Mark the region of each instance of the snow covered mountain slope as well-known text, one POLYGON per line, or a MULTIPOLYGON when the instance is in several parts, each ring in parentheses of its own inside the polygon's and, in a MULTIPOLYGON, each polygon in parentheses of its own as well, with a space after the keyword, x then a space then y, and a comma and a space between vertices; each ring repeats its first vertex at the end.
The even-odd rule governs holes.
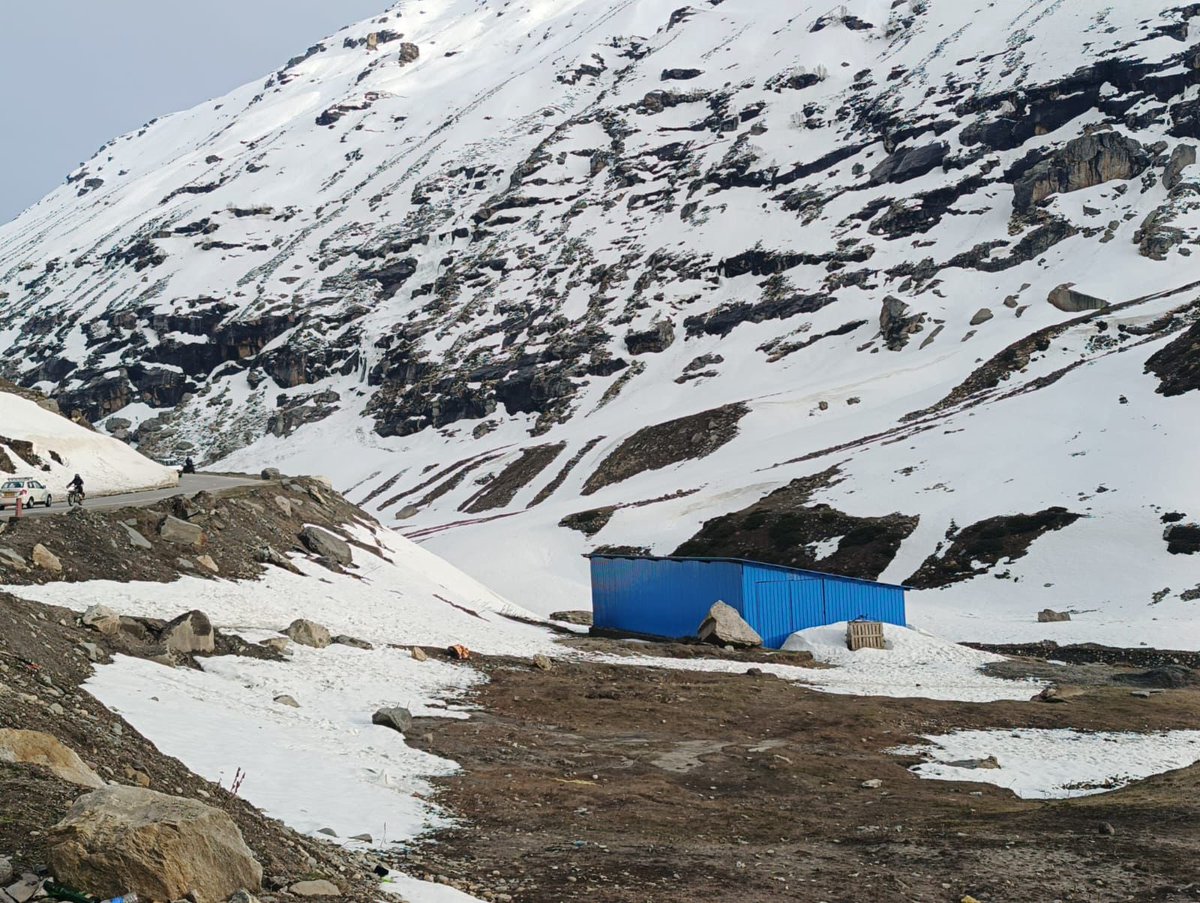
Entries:
POLYGON ((178 472, 148 459, 126 444, 75 423, 28 397, 7 390, 0 384, 0 481, 6 475, 33 476, 43 480, 55 498, 65 500, 68 483, 76 473, 83 477, 88 492, 93 495, 169 486, 178 482, 178 472))
POLYGON ((914 584, 913 610, 970 639, 1050 630, 1032 619, 1040 607, 1072 608, 1109 635, 1191 616, 1200 588, 1200 482, 1193 463, 1200 432, 1200 278, 1191 262, 1200 216, 1200 56, 1194 3, 858 1, 847 4, 636 0, 413 0, 317 44, 263 81, 110 143, 50 196, 0 231, 0 342, 11 379, 56 391, 59 401, 159 457, 198 452, 211 461, 319 472, 516 602, 544 612, 586 600, 586 552, 600 545, 752 556, 914 584))

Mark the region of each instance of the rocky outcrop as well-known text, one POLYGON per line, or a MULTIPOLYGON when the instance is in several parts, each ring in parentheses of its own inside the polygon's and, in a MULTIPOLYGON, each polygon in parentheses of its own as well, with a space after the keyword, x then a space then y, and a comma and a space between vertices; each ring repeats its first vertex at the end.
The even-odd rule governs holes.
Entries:
POLYGON ((97 897, 110 898, 133 892, 145 900, 178 900, 190 895, 205 901, 222 901, 241 888, 255 891, 261 887, 262 870, 231 818, 223 811, 193 800, 165 795, 142 787, 108 786, 81 797, 51 832, 50 866, 55 877, 62 884, 86 889, 97 897))
POLYGON ((184 654, 202 653, 209 654, 215 651, 215 632, 210 620, 203 612, 195 610, 178 617, 166 624, 159 635, 169 651, 184 654))
POLYGON ((1167 396, 1177 396, 1200 388, 1200 321, 1187 328, 1181 335, 1149 357, 1146 363, 1146 372, 1159 377, 1158 393, 1167 396))
POLYGON ((735 648, 754 648, 763 646, 762 637, 748 624, 734 608, 719 600, 712 606, 703 622, 699 625, 697 636, 703 642, 723 646, 731 646, 735 648))
POLYGON ((159 526, 159 536, 167 542, 179 545, 198 547, 203 545, 205 540, 203 529, 198 525, 167 515, 159 526))
POLYGON ((881 336, 886 347, 892 351, 899 351, 906 346, 911 336, 922 331, 926 317, 924 313, 911 313, 909 305, 893 295, 888 295, 883 301, 879 320, 881 336))
POLYGON ((346 567, 352 563, 353 558, 350 546, 346 541, 319 527, 308 525, 301 531, 300 538, 305 547, 314 554, 346 567))
POLYGON ((668 320, 662 320, 649 329, 638 332, 631 332, 626 335, 624 341, 628 352, 633 355, 652 353, 661 353, 673 344, 675 337, 673 324, 668 320))
POLYGON ((1185 144, 1179 144, 1173 150, 1164 171, 1163 178, 1163 185, 1169 190, 1173 190, 1183 181, 1183 170, 1197 162, 1197 149, 1195 145, 1185 144))
POLYGON ((376 725, 385 726, 401 733, 406 733, 412 729, 412 713, 405 707, 385 707, 376 711, 372 717, 372 723, 376 725))
POLYGON ((1167 528, 1162 536, 1167 543, 1167 549, 1170 554, 1200 554, 1200 524, 1175 524, 1167 528))
POLYGON ((893 153, 871 171, 869 180, 872 185, 881 185, 887 183, 902 183, 922 176, 941 166, 950 148, 945 142, 935 142, 930 144, 914 148, 906 148, 893 153))
POLYGON ((76 753, 52 735, 36 731, 0 728, 0 762, 39 766, 47 769, 60 779, 84 787, 95 788, 104 787, 104 781, 80 759, 76 753))
POLYGON ((1144 172, 1151 162, 1150 156, 1139 142, 1114 132, 1100 132, 1074 139, 1030 168, 1014 182, 1014 210, 1019 213, 1028 213, 1041 201, 1054 194, 1072 192, 1114 180, 1124 180, 1134 178, 1144 172))

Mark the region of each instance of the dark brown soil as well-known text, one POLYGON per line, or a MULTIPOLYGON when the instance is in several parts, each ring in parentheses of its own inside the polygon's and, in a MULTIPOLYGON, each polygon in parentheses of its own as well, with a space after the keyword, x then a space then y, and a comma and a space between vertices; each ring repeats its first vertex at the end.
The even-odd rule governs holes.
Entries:
POLYGON ((943 554, 932 554, 904 584, 919 589, 939 588, 984 572, 1003 559, 1013 560, 1023 557, 1036 539, 1048 532, 1068 527, 1082 516, 1060 507, 1052 507, 1032 514, 1000 515, 983 520, 958 530, 951 530, 947 535, 950 544, 943 554))
POLYGON ((1088 730, 1193 728, 1200 713, 1200 692, 1173 690, 1142 699, 1108 685, 1089 689, 1062 704, 1008 702, 980 704, 823 695, 768 676, 693 673, 558 662, 546 672, 520 661, 493 659, 475 663, 492 678, 475 693, 480 709, 469 721, 419 720, 412 742, 462 763, 463 772, 441 782, 440 800, 461 818, 461 824, 398 859, 411 872, 466 887, 492 900, 501 891, 520 903, 571 901, 756 901, 961 900, 967 893, 982 901, 1178 901, 1198 898, 1194 860, 1200 842, 1200 767, 1180 770, 1110 793, 1070 801, 1026 802, 995 786, 920 780, 906 769, 913 761, 886 752, 923 734, 962 728, 1073 727, 1088 730))
POLYGON ((605 458, 584 484, 582 494, 589 495, 609 485, 620 482, 646 471, 660 469, 682 461, 699 459, 708 456, 732 440, 737 434, 739 422, 750 410, 745 404, 734 404, 642 428, 626 439, 605 458))
POLYGON ((677 556, 743 558, 867 579, 876 579, 892 561, 901 544, 917 526, 918 518, 897 513, 876 517, 858 517, 844 513, 826 504, 809 504, 814 492, 840 482, 837 467, 794 481, 743 509, 705 522, 698 533, 673 552, 677 556), (811 544, 840 537, 836 550, 821 559, 808 549, 811 544))

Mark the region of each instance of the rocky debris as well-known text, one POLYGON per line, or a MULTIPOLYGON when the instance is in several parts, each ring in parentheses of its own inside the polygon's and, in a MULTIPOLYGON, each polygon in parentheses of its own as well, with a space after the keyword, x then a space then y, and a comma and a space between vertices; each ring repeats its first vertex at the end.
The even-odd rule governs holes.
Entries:
POLYGON ((114 635, 120 630, 121 624, 119 614, 102 605, 91 605, 81 617, 81 623, 86 626, 106 635, 114 635))
POLYGON ((911 313, 909 305, 893 295, 888 295, 883 301, 879 320, 882 339, 889 350, 898 351, 906 346, 911 336, 922 331, 926 317, 924 313, 911 313))
POLYGON ((168 650, 182 654, 191 654, 195 653, 210 654, 215 651, 215 632, 209 618, 201 611, 193 610, 178 617, 166 624, 160 635, 168 650))
POLYGON ((623 481, 646 471, 660 469, 685 460, 696 460, 710 455, 736 437, 740 421, 750 410, 744 404, 734 404, 683 417, 637 430, 604 459, 584 484, 582 495, 589 495, 606 486, 623 481))
POLYGON ((303 897, 333 897, 340 896, 342 892, 337 885, 327 879, 318 879, 299 882, 292 885, 288 888, 289 893, 303 897))
POLYGON ((51 573, 60 574, 63 569, 60 559, 42 544, 38 543, 33 546, 31 555, 31 559, 36 566, 51 573))
POLYGON ((327 628, 315 622, 305 619, 297 619, 291 623, 285 632, 286 636, 298 644, 320 649, 327 647, 332 643, 332 638, 327 628))
POLYGON ((266 564, 278 567, 293 573, 301 573, 297 567, 286 556, 269 546, 263 546, 258 549, 257 554, 258 560, 266 564))
POLYGON ((388 727, 402 733, 406 733, 412 729, 412 713, 405 707, 384 707, 376 711, 372 717, 372 724, 388 727))
POLYGON ((599 508, 591 509, 566 515, 558 522, 558 526, 575 530, 582 533, 589 538, 600 532, 607 525, 618 508, 617 506, 606 506, 599 508))
POLYGON ((1165 396, 1177 396, 1200 388, 1200 322, 1196 322, 1178 337, 1149 357, 1146 363, 1146 372, 1157 376, 1160 382, 1156 391, 1165 396))
POLYGON ((295 698, 289 695, 283 694, 274 697, 272 702, 291 707, 298 708, 301 706, 295 698))
POLYGON ((549 617, 550 620, 582 626, 591 626, 593 623, 593 613, 589 610, 570 610, 551 613, 549 617))
POLYGON ((761 636, 749 625, 733 607, 719 600, 710 609, 707 616, 699 626, 697 633, 699 639, 703 642, 721 646, 731 646, 735 648, 750 648, 761 647, 763 643, 761 636))
POLYGON ((1163 537, 1167 544, 1167 549, 1170 554, 1200 554, 1200 524, 1173 524, 1164 531, 1163 537))
POLYGON ((104 781, 80 759, 76 753, 52 735, 37 731, 0 728, 0 762, 43 766, 63 781, 89 788, 104 787, 104 781))
POLYGON ((338 645, 342 645, 363 650, 371 650, 374 648, 373 644, 365 640, 346 635, 336 635, 332 637, 332 644, 338 645))
POLYGON ((173 544, 199 547, 203 545, 205 541, 204 531, 199 525, 168 515, 163 520, 159 528, 159 534, 162 539, 173 544))
POLYGON ((902 183, 922 176, 941 166, 949 149, 945 142, 936 142, 914 148, 906 148, 895 151, 874 168, 869 175, 870 184, 877 185, 888 183, 902 183))
POLYGON ((286 637, 280 636, 278 637, 269 637, 260 641, 260 645, 280 653, 286 652, 289 648, 292 641, 286 637))
POLYGON ((1033 542, 1045 533, 1066 528, 1082 516, 1056 506, 1031 514, 1000 515, 980 521, 961 529, 950 528, 946 536, 949 546, 927 558, 918 570, 904 584, 917 589, 937 588, 984 573, 1001 560, 1013 561, 1024 556, 1033 542))
POLYGON ((1073 290, 1073 283, 1065 283, 1053 289, 1049 294, 1047 299, 1051 305, 1062 311, 1074 313, 1103 309, 1109 306, 1108 302, 1102 299, 1073 290))
POLYGON ((135 548, 148 551, 153 549, 152 543, 148 540, 138 531, 132 527, 126 524, 122 525, 131 545, 135 548))
POLYGON ((231 818, 223 811, 194 800, 171 796, 147 789, 115 785, 102 788, 80 798, 52 830, 51 868, 58 882, 85 889, 105 899, 132 892, 147 900, 178 900, 190 894, 207 901, 224 900, 239 889, 260 889, 263 872, 231 818))
POLYGON ((305 547, 314 554, 343 566, 351 565, 353 558, 349 544, 345 541, 326 530, 312 525, 306 525, 300 534, 300 538, 305 547))
POLYGON ((1063 147, 1031 167, 1014 181, 1014 209, 1019 213, 1029 213, 1037 203, 1054 194, 1072 192, 1114 180, 1125 180, 1137 177, 1150 165, 1150 156, 1139 142, 1114 132, 1100 132, 1072 139, 1063 147))
POLYGON ((1174 189, 1183 181, 1183 169, 1196 163, 1197 159, 1197 149, 1195 145, 1185 144, 1178 144, 1173 150, 1164 171, 1163 178, 1164 187, 1170 190, 1174 189))
POLYGON ((626 348, 631 355, 638 355, 650 353, 661 353, 671 346, 675 340, 674 326, 670 320, 661 320, 649 329, 637 332, 630 332, 626 335, 624 340, 626 348))
POLYGON ((1040 623, 1048 623, 1070 621, 1071 617, 1070 613, 1057 611, 1048 608, 1039 612, 1036 620, 1040 623))

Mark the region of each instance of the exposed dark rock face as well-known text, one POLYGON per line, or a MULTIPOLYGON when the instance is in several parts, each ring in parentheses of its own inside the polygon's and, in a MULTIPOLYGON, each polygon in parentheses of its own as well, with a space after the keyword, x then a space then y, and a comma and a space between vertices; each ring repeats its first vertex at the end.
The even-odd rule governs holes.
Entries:
POLYGON ((1029 213, 1037 203, 1054 194, 1076 191, 1114 180, 1125 180, 1137 177, 1151 164, 1150 156, 1138 141, 1113 132, 1102 132, 1072 139, 1061 149, 1034 165, 1014 182, 1014 209, 1019 213, 1029 213))
POLYGON ((1147 360, 1146 371, 1158 377, 1160 382, 1157 392, 1166 396, 1177 396, 1193 390, 1200 389, 1200 322, 1197 322, 1176 339, 1155 353, 1147 360))
POLYGON ((559 523, 560 527, 576 530, 590 538, 599 532, 607 525, 618 508, 617 506, 607 506, 602 508, 592 509, 565 516, 559 523))
POLYGON ((1016 560, 1026 555, 1032 543, 1047 532, 1064 529, 1082 516, 1060 507, 1052 507, 1032 514, 1002 515, 986 519, 959 530, 953 528, 946 534, 949 545, 943 553, 931 555, 905 584, 918 589, 938 588, 982 574, 1003 560, 1016 560))
POLYGON ((535 446, 524 450, 521 455, 458 509, 467 513, 479 513, 507 506, 521 489, 530 483, 556 459, 565 447, 565 442, 535 446))
POLYGON ((888 183, 902 183, 926 174, 941 166, 950 147, 944 142, 936 142, 914 148, 906 148, 893 153, 871 171, 870 182, 873 186, 888 183))
POLYGON ((583 486, 582 494, 589 495, 609 485, 621 482, 646 471, 660 469, 682 461, 693 460, 708 456, 732 440, 737 434, 739 421, 750 411, 744 404, 734 404, 643 428, 632 435, 605 458, 583 486))
POLYGON ((684 80, 690 80, 702 75, 702 70, 691 68, 674 68, 663 70, 660 77, 661 81, 684 80))
POLYGON ((673 344, 675 337, 674 326, 668 319, 658 322, 653 328, 639 332, 632 332, 626 335, 624 342, 630 354, 635 355, 650 353, 661 353, 673 344))
POLYGON ((1164 539, 1168 545, 1168 552, 1172 554, 1200 554, 1200 524, 1175 524, 1167 528, 1164 532, 1164 539))
POLYGON ((1184 169, 1196 163, 1197 159, 1197 149, 1195 145, 1179 144, 1174 149, 1164 170, 1163 183, 1168 190, 1174 189, 1182 182, 1184 169))
POLYGON ((911 314, 909 306, 899 298, 889 295, 883 300, 880 316, 880 329, 883 340, 888 350, 897 351, 905 347, 912 335, 921 331, 925 320, 925 313, 911 314))
POLYGON ((811 497, 819 489, 837 482, 837 470, 832 469, 813 476, 796 480, 740 511, 707 521, 696 535, 675 550, 674 555, 742 558, 875 580, 890 564, 903 541, 917 526, 918 518, 897 513, 878 517, 855 517, 822 503, 811 503, 811 497), (821 551, 822 544, 833 547, 821 551))

